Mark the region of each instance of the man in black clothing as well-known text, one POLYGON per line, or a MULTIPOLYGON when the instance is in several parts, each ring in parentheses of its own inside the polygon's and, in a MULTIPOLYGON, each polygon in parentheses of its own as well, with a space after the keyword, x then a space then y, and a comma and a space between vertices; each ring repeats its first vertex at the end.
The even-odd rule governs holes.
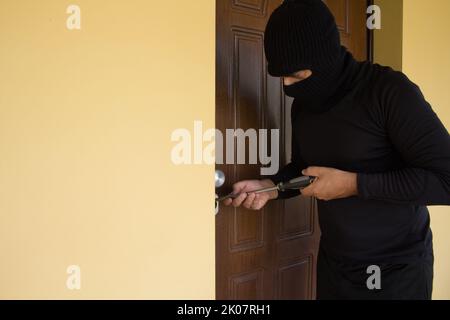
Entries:
POLYGON ((433 274, 433 252, 428 205, 450 205, 450 138, 448 132, 416 85, 402 73, 370 62, 358 62, 340 43, 339 34, 333 15, 320 0, 287 0, 273 12, 265 29, 265 50, 268 63, 268 71, 271 75, 283 78, 285 94, 294 98, 291 110, 292 132, 292 160, 275 175, 264 179, 243 181, 233 184, 234 193, 242 193, 238 198, 225 200, 225 205, 242 206, 259 211, 269 200, 290 198, 300 195, 317 197, 319 221, 322 234, 318 256, 317 277, 317 299, 431 299, 433 274), (310 186, 301 190, 255 194, 250 191, 303 175, 318 177, 310 186), (375 287, 370 285, 368 270, 378 270, 381 278, 375 287))

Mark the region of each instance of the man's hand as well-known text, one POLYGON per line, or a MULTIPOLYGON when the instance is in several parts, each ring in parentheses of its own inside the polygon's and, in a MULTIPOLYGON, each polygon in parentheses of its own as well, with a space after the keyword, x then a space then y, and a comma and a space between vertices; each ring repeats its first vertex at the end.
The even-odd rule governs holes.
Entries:
POLYGON ((312 167, 302 170, 302 174, 306 176, 313 176, 317 177, 311 185, 301 190, 302 195, 307 196, 315 197, 318 199, 327 201, 330 200, 354 196, 358 194, 357 187, 357 174, 352 172, 348 172, 332 168, 324 167, 312 167))
POLYGON ((241 195, 234 199, 227 199, 223 201, 224 205, 228 206, 232 204, 234 207, 238 207, 242 204, 246 208, 252 210, 259 210, 264 207, 269 200, 274 199, 278 197, 278 191, 267 192, 261 193, 256 194, 251 192, 252 191, 268 187, 273 187, 276 185, 269 179, 262 180, 246 180, 238 182, 233 185, 233 193, 236 194, 241 193, 241 195))

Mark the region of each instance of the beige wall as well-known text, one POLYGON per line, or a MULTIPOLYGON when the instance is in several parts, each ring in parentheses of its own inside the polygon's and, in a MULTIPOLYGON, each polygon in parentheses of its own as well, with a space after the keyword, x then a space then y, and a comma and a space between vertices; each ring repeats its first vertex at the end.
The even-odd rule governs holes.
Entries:
MULTIPOLYGON (((450 126, 450 99, 449 95, 450 73, 450 45, 449 40, 450 21, 448 17, 450 10, 450 1, 446 0, 404 0, 403 39, 403 71, 420 86, 425 96, 448 129, 450 126)), ((450 207, 431 206, 432 227, 434 232, 435 255, 436 259, 434 289, 434 299, 450 299, 450 234, 449 230, 450 222, 450 207)))
POLYGON ((171 131, 184 127, 192 130, 194 120, 204 120, 204 127, 214 128, 214 60, 215 14, 214 1, 80 0, 82 29, 78 31, 66 30, 66 8, 73 1, 53 0, 1 0, 0 8, 0 298, 137 298, 214 299, 215 266, 214 247, 213 165, 176 167, 170 161, 171 131), (66 288, 66 267, 72 264, 81 266, 81 291, 71 291, 66 288))

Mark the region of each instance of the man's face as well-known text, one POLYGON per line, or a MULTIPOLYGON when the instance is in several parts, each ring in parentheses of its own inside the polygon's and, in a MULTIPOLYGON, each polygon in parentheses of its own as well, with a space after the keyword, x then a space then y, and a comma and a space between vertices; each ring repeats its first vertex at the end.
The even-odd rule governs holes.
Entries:
POLYGON ((289 86, 296 83, 306 79, 312 75, 312 71, 310 70, 301 70, 287 76, 281 77, 283 78, 283 82, 285 86, 289 86))

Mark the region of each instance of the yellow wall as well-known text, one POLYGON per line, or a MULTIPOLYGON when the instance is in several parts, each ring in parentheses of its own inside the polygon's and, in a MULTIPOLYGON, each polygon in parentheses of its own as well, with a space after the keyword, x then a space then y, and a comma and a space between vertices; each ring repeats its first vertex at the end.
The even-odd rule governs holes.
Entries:
POLYGON ((379 6, 381 10, 381 16, 382 24, 381 29, 374 29, 374 60, 382 65, 387 65, 396 70, 402 70, 402 28, 403 0, 375 0, 374 4, 379 6))
POLYGON ((171 132, 178 127, 192 129, 194 120, 204 120, 204 127, 214 128, 214 60, 215 14, 214 1, 98 0, 65 1, 61 0, 1 0, 0 8, 0 298, 137 298, 214 299, 214 205, 204 195, 213 200, 213 166, 204 165, 177 167, 170 161, 171 132), (66 27, 66 7, 73 2, 81 7, 81 30, 69 31, 66 27), (66 267, 73 264, 81 266, 81 291, 71 291, 66 288, 66 267))
MULTIPOLYGON (((405 0, 403 18, 403 71, 415 82, 420 86, 425 96, 447 128, 450 128, 450 102, 449 95, 450 73, 450 46, 449 40, 450 21, 448 17, 450 10, 450 1, 446 0, 405 0)), ((449 230, 450 222, 450 207, 429 206, 432 219, 432 228, 434 232, 435 257, 436 259, 435 268, 434 299, 450 299, 450 234, 449 230)))

